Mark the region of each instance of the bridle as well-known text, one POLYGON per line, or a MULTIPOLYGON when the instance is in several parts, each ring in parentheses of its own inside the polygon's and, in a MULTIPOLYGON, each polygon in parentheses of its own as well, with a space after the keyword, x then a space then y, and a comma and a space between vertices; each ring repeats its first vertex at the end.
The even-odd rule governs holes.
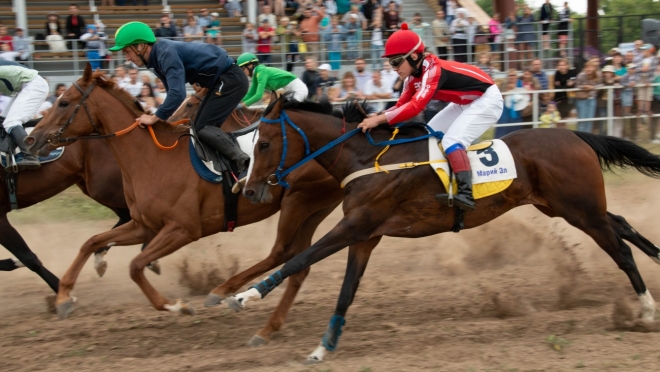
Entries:
POLYGON ((76 106, 72 114, 64 125, 58 130, 57 134, 49 136, 47 141, 50 145, 54 146, 60 143, 73 142, 82 139, 90 139, 105 138, 114 136, 116 134, 104 135, 99 134, 80 137, 72 137, 60 138, 68 127, 73 121, 82 105, 89 119, 90 123, 93 127, 94 131, 98 133, 98 128, 91 115, 86 103, 86 101, 94 88, 95 88, 96 84, 90 83, 89 87, 84 91, 75 81, 72 85, 82 94, 82 98, 76 106))

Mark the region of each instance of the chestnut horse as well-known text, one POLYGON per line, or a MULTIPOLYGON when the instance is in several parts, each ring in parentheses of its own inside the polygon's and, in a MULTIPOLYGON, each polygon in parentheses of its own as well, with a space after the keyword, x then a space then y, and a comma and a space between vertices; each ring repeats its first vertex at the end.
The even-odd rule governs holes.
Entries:
MULTIPOLYGON (((114 227, 124 224, 130 220, 130 214, 124 196, 120 169, 106 141, 78 141, 69 146, 57 161, 45 163, 37 170, 21 172, 17 174, 17 200, 19 209, 23 209, 53 197, 75 184, 89 197, 114 211, 120 219, 114 227)), ((12 271, 22 267, 26 267, 38 274, 54 292, 58 291, 59 279, 46 268, 31 250, 18 231, 10 223, 6 215, 11 211, 4 171, 0 180, 0 193, 5 196, 0 199, 0 243, 17 258, 0 260, 0 271, 12 271)), ((231 131, 240 129, 246 126, 246 119, 258 120, 259 111, 244 108, 235 112, 223 125, 225 130, 231 131)), ((200 97, 192 94, 173 116, 172 121, 188 117, 198 107, 200 97)), ((101 277, 108 265, 102 258, 109 248, 106 247, 95 253, 95 268, 101 277)), ((150 267, 159 274, 159 268, 155 262, 150 267)), ((197 94, 206 95, 205 88, 197 94)))
MULTIPOLYGON (((628 276, 641 302, 643 320, 653 322, 656 306, 638 271, 630 249, 621 239, 629 240, 660 264, 660 249, 640 235, 623 218, 607 212, 602 170, 613 166, 634 168, 648 176, 660 179, 660 158, 631 142, 616 138, 560 129, 531 129, 517 131, 503 138, 515 158, 517 177, 509 188, 500 193, 478 200, 476 210, 465 212, 465 228, 472 228, 490 221, 518 206, 531 204, 550 217, 561 217, 591 237, 628 276)), ((455 211, 437 201, 435 195, 445 192, 435 172, 428 166, 420 166, 407 170, 382 172, 354 179, 345 186, 343 206, 344 216, 332 230, 309 248, 285 264, 282 269, 255 286, 227 300, 242 308, 248 301, 261 299, 286 278, 309 269, 311 265, 350 245, 348 264, 336 311, 320 344, 309 357, 309 361, 319 361, 337 345, 345 314, 353 299, 373 248, 383 236, 414 238, 451 231, 454 224, 455 211), (358 243, 371 243, 365 248, 356 248, 358 243)), ((355 172, 371 167, 383 147, 372 146, 356 126, 365 116, 353 104, 345 107, 345 121, 324 111, 320 105, 289 103, 280 98, 266 109, 254 147, 253 169, 244 190, 245 195, 254 202, 269 202, 280 187, 271 186, 284 181, 287 168, 294 168, 309 150, 318 162, 339 182, 355 172), (336 139, 344 130, 349 130, 341 139, 336 139)), ((393 146, 379 159, 380 164, 426 161, 429 157, 427 140, 393 146)), ((401 138, 426 135, 426 129, 411 126, 401 138)), ((375 136, 391 135, 390 129, 382 126, 372 131, 375 136)), ((293 188, 296 182, 292 177, 287 180, 293 188)))
MULTIPOLYGON (((71 266, 61 280, 56 302, 59 317, 65 317, 73 310, 74 304, 70 294, 82 267, 92 253, 103 247, 148 242, 147 247, 130 264, 131 277, 156 309, 189 314, 192 310, 189 304, 169 301, 154 289, 144 276, 143 269, 147 263, 171 253, 191 242, 220 231, 224 220, 222 187, 205 181, 198 177, 190 163, 188 141, 185 140, 171 151, 163 151, 152 144, 150 135, 146 130, 136 129, 124 135, 106 139, 122 170, 124 190, 132 220, 116 229, 94 236, 85 243, 71 266)), ((278 239, 270 255, 264 260, 213 290, 205 304, 216 305, 229 293, 233 293, 250 280, 279 265, 310 245, 313 233, 318 225, 341 201, 341 190, 337 182, 322 168, 315 163, 311 163, 292 175, 299 187, 280 191, 272 195, 274 203, 268 205, 254 204, 242 196, 239 200, 239 226, 262 220, 281 209, 278 239)), ((47 152, 52 144, 57 145, 61 135, 71 139, 97 132, 102 135, 108 135, 124 129, 140 115, 128 93, 118 88, 101 73, 93 73, 88 64, 81 79, 64 93, 27 139, 33 152, 47 152), (75 115, 76 106, 85 108, 89 114, 75 115)), ((304 270, 291 280, 281 304, 282 312, 274 313, 269 324, 256 337, 262 342, 283 323, 284 316, 308 270, 304 270)), ((160 141, 169 145, 179 138, 180 133, 157 132, 160 141)), ((168 130, 169 124, 160 122, 155 125, 156 129, 168 130)))

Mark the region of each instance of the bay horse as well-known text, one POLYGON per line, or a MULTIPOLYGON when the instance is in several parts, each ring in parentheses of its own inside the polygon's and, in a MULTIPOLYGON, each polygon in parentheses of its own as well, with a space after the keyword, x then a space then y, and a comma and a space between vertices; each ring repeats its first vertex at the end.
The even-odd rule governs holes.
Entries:
MULTIPOLYGON (((76 258, 61 280, 56 302, 57 314, 63 319, 74 309, 74 303, 70 294, 82 267, 91 254, 100 248, 117 245, 129 245, 148 242, 147 247, 130 263, 130 275, 156 309, 186 314, 192 312, 191 305, 178 301, 170 301, 155 290, 144 276, 143 269, 147 263, 171 253, 191 242, 220 231, 224 221, 222 188, 199 178, 190 164, 188 140, 183 141, 171 151, 163 151, 152 144, 150 134, 145 130, 137 129, 119 137, 111 137, 106 139, 116 158, 122 172, 124 190, 132 220, 116 229, 94 236, 85 242, 76 258)), ((299 186, 271 194, 273 203, 266 205, 252 203, 244 197, 239 198, 239 227, 262 220, 280 210, 280 222, 278 226, 278 238, 271 253, 266 259, 232 278, 211 292, 204 305, 218 305, 228 293, 233 293, 250 280, 279 265, 309 246, 316 227, 341 201, 341 190, 337 182, 317 163, 310 163, 291 176, 299 186)), ((129 94, 117 87, 100 72, 94 73, 88 64, 82 77, 64 93, 31 134, 27 141, 34 153, 46 153, 51 146, 96 132, 104 136, 123 130, 142 114, 135 106, 129 94), (89 114, 76 115, 76 106, 84 108, 89 114)), ((309 271, 305 270, 292 278, 278 310, 271 318, 268 325, 255 336, 262 344, 269 335, 280 327, 302 281, 309 271)), ((160 141, 169 144, 178 140, 180 133, 159 133, 160 141)), ((171 131, 169 124, 160 122, 155 125, 156 129, 171 131)))
MULTIPOLYGON (((659 264, 660 249, 642 236, 621 217, 608 213, 602 171, 615 166, 624 168, 631 167, 648 176, 660 179, 660 157, 626 140, 563 129, 530 129, 517 131, 502 138, 513 154, 518 176, 509 187, 500 193, 478 200, 476 210, 465 212, 465 228, 472 228, 487 223, 515 207, 531 203, 548 217, 561 217, 591 237, 628 276, 641 303, 643 321, 654 321, 656 306, 639 273, 629 247, 622 239, 632 242, 659 264)), ((343 205, 344 216, 331 231, 264 281, 227 300, 234 307, 243 308, 247 302, 262 299, 286 278, 309 269, 311 265, 350 245, 346 273, 336 309, 320 344, 307 359, 312 362, 321 361, 328 352, 336 348, 346 312, 354 297, 372 250, 383 236, 415 238, 451 231, 454 225, 455 211, 438 201, 435 196, 445 191, 433 169, 427 165, 404 170, 382 172, 356 178, 345 186, 343 205)), ((345 107, 343 120, 310 103, 301 105, 281 98, 268 107, 258 128, 251 174, 243 193, 254 202, 270 202, 281 187, 275 185, 287 182, 295 188, 295 179, 283 179, 287 168, 295 168, 308 152, 323 167, 339 182, 355 172, 371 167, 383 147, 371 145, 356 126, 366 116, 355 104, 345 107), (341 140, 336 139, 347 129, 341 140)), ((392 146, 379 160, 380 164, 422 162, 429 159, 428 140, 392 146)), ((428 134, 424 128, 413 127, 405 129, 409 134, 397 138, 407 138, 428 134)), ((390 135, 391 127, 381 126, 372 131, 374 136, 390 135)))
MULTIPOLYGON (((75 185, 85 194, 100 204, 107 207, 117 214, 119 220, 114 228, 130 221, 130 213, 127 206, 122 186, 121 171, 106 141, 77 141, 68 147, 57 161, 45 163, 37 170, 19 172, 16 177, 18 209, 24 209, 50 198, 75 185)), ((4 171, 0 181, 0 192, 3 196, 0 200, 0 242, 16 259, 0 259, 0 271, 11 271, 23 267, 27 267, 41 277, 56 294, 59 287, 59 279, 50 271, 43 264, 30 248, 17 230, 12 226, 6 216, 11 211, 4 171)), ((259 111, 243 108, 232 115, 224 124, 225 130, 231 131, 240 129, 247 126, 245 119, 258 117, 259 111)), ((206 87, 195 95, 191 95, 170 119, 174 121, 191 116, 201 101, 200 96, 206 95, 206 87)), ((108 265, 103 258, 109 248, 105 247, 95 253, 95 269, 102 277, 108 265)), ((149 267, 157 273, 161 273, 158 264, 154 261, 149 267)))

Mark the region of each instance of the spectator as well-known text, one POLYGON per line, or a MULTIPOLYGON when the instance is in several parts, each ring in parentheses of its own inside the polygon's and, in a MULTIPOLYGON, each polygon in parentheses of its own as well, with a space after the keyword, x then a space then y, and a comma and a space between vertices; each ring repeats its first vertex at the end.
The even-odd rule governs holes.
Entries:
MULTIPOLYGON (((585 64, 582 72, 577 77, 576 84, 578 89, 582 89, 576 93, 576 105, 579 119, 589 119, 595 117, 596 105, 596 89, 601 83, 597 64, 591 62, 585 64)), ((577 129, 579 131, 591 133, 593 128, 593 125, 591 121, 583 121, 578 122, 577 129)))
POLYGON ((496 11, 491 19, 488 23, 489 35, 488 39, 491 48, 491 52, 495 52, 499 51, 499 46, 502 41, 502 25, 500 22, 500 15, 496 11))
POLYGON ((503 32, 503 41, 505 44, 503 50, 507 52, 514 52, 517 50, 515 46, 516 35, 517 27, 517 21, 516 12, 513 10, 505 20, 503 32))
POLYGON ((245 28, 242 33, 242 48, 243 52, 250 53, 256 53, 257 42, 259 38, 259 36, 252 23, 249 22, 245 24, 245 28))
POLYGON ((329 97, 329 93, 328 91, 330 87, 334 86, 337 80, 336 78, 329 75, 333 68, 328 64, 323 64, 318 68, 319 76, 315 82, 316 90, 316 96, 319 98, 323 96, 329 97))
MULTIPOLYGON (((657 132, 658 126, 660 123, 660 117, 651 117, 650 134, 650 139, 653 144, 660 144, 660 138, 657 132)), ((652 113, 660 113, 660 85, 653 86, 653 92, 652 113)), ((654 78, 653 83, 656 84, 660 84, 660 64, 657 64, 654 78)))
POLYGON ((291 22, 288 17, 282 17, 280 20, 280 24, 276 30, 282 50, 282 52, 286 53, 286 71, 291 72, 293 69, 294 63, 299 59, 298 50, 298 38, 301 34, 297 29, 297 23, 291 22))
POLYGON ((155 36, 158 38, 167 38, 173 40, 178 36, 177 28, 175 22, 172 22, 168 14, 162 14, 160 21, 160 25, 155 31, 155 36))
POLYGON ((67 50, 66 45, 63 38, 61 34, 61 30, 59 22, 59 18, 57 14, 52 13, 48 15, 48 19, 46 23, 46 35, 45 39, 48 44, 50 51, 55 52, 66 52, 67 50))
POLYGON ((261 64, 271 65, 270 64, 272 60, 271 51, 271 45, 272 37, 275 36, 275 30, 270 24, 268 19, 262 19, 261 27, 259 27, 257 31, 259 36, 257 44, 257 56, 261 64))
POLYGON ((14 51, 13 40, 12 35, 11 37, 8 33, 7 28, 5 25, 0 25, 0 45, 8 45, 9 49, 7 50, 12 51, 14 51))
POLYGON ((489 53, 485 52, 479 54, 479 56, 477 66, 479 68, 489 75, 492 78, 495 71, 491 64, 491 58, 489 53))
POLYGON ((627 67, 628 64, 634 63, 635 57, 634 52, 632 51, 627 51, 624 58, 624 65, 627 67))
MULTIPOLYGON (((372 79, 365 84, 363 92, 364 96, 367 100, 373 100, 388 99, 392 98, 393 90, 391 86, 384 84, 382 80, 380 71, 376 70, 372 72, 372 79)), ((385 105, 382 101, 378 103, 374 104, 374 106, 378 112, 384 110, 385 105)))
POLYGON ((30 54, 30 42, 29 38, 25 37, 23 34, 23 29, 17 27, 14 34, 13 41, 14 50, 19 53, 17 59, 22 62, 28 61, 30 54))
POLYGON ((221 24, 219 18, 219 13, 215 12, 211 12, 211 21, 206 31, 207 38, 207 42, 217 45, 222 45, 221 24))
POLYGON ((333 16, 332 18, 329 32, 325 34, 326 47, 328 51, 328 57, 332 70, 339 71, 341 67, 341 62, 342 56, 341 54, 343 42, 345 39, 346 32, 343 26, 339 25, 339 20, 337 16, 333 16))
MULTIPOLYGON (((243 11, 242 6, 240 2, 240 0, 226 0, 226 2, 224 5, 224 9, 226 10, 229 17, 242 17, 242 13, 243 11)), ((245 49, 244 52, 246 52, 245 49)))
POLYGON ((445 19, 445 15, 444 11, 440 10, 436 12, 436 19, 433 20, 432 25, 432 31, 434 38, 434 44, 436 48, 438 57, 446 60, 448 55, 448 50, 447 48, 451 33, 450 35, 449 27, 445 19))
POLYGON ((544 4, 541 7, 539 20, 542 24, 542 32, 543 48, 546 50, 550 50, 550 38, 549 31, 550 23, 553 18, 554 9, 552 5, 549 0, 546 0, 544 4))
POLYGON ((531 92, 540 90, 541 86, 538 80, 534 77, 532 72, 530 68, 528 68, 523 71, 522 77, 518 80, 517 87, 522 88, 530 92, 529 96, 530 100, 530 106, 527 106, 531 109, 525 109, 521 114, 522 118, 522 122, 529 122, 533 121, 533 109, 531 106, 533 103, 533 96, 531 92))
POLYGON ((132 68, 128 70, 129 80, 124 83, 121 87, 135 97, 140 96, 143 84, 141 81, 138 81, 138 68, 132 68))
POLYGON ((426 45, 431 45, 428 41, 428 30, 429 24, 424 22, 423 21, 421 13, 415 13, 413 17, 412 22, 409 26, 409 29, 416 33, 422 40, 426 45))
POLYGON ((130 81, 130 79, 127 74, 126 71, 126 67, 123 65, 119 65, 115 67, 115 74, 119 82, 120 88, 125 83, 129 81, 130 81))
POLYGON ((267 21, 269 25, 273 28, 277 28, 277 17, 272 12, 271 6, 269 5, 264 5, 262 9, 262 14, 259 15, 257 19, 259 24, 262 25, 265 19, 267 21))
POLYGON ((542 114, 539 119, 541 121, 540 128, 556 128, 558 123, 561 119, 561 116, 557 110, 556 104, 553 100, 547 103, 546 110, 542 114))
POLYGON ((185 27, 189 25, 189 20, 190 18, 194 18, 196 26, 198 23, 198 18, 195 14, 194 10, 192 9, 187 9, 185 19, 184 17, 183 27, 185 27))
POLYGON ((542 68, 542 62, 539 58, 535 58, 530 64, 530 68, 534 77, 539 81, 542 90, 549 90, 549 85, 548 78, 546 74, 542 68))
POLYGON ((457 17, 450 25, 450 31, 452 35, 451 41, 454 54, 454 60, 457 62, 467 63, 467 46, 468 28, 469 24, 466 16, 468 11, 462 7, 457 10, 457 17))
MULTIPOLYGON (((512 103, 512 99, 506 99, 509 95, 503 95, 505 98, 505 102, 502 114, 500 118, 497 122, 497 124, 507 124, 522 123, 522 118, 523 110, 516 110, 515 106, 512 103)), ((514 69, 509 69, 507 73, 507 78, 499 84, 499 88, 502 93, 510 92, 518 88, 518 72, 514 69)), ((518 125, 512 126, 497 126, 495 129, 495 138, 500 138, 508 134, 523 128, 522 126, 518 125)))
POLYGON ((167 96, 167 92, 165 87, 161 79, 157 77, 156 78, 156 86, 155 93, 157 102, 159 106, 164 102, 167 96))
MULTIPOLYGON (((610 92, 608 89, 602 89, 597 91, 596 113, 596 117, 603 119, 608 118, 608 99, 610 92)), ((612 86, 619 85, 615 79, 615 71, 613 66, 609 65, 602 68, 602 86, 612 86)), ((613 101, 613 116, 616 117, 620 116, 620 91, 617 89, 612 89, 611 92, 613 101)), ((607 134, 607 120, 599 120, 594 125, 596 134, 607 134)))
POLYGON ((341 102, 353 99, 359 99, 362 95, 359 90, 356 86, 356 81, 355 77, 352 72, 348 71, 344 75, 342 79, 341 87, 339 95, 332 100, 335 102, 341 102))
POLYGON ((637 124, 640 125, 641 115, 652 115, 650 109, 653 98, 653 89, 650 85, 653 81, 657 63, 654 55, 653 54, 654 50, 651 44, 645 44, 641 47, 642 53, 642 57, 638 66, 638 76, 636 93, 637 99, 637 124))
POLYGON ((373 24, 374 19, 377 14, 380 14, 382 17, 382 12, 378 10, 380 10, 380 5, 378 0, 367 0, 362 6, 362 12, 367 21, 368 24, 373 24))
MULTIPOLYGON (((383 68, 381 71, 381 78, 386 86, 393 88, 395 83, 399 77, 398 73, 393 70, 387 58, 383 63, 383 68)), ((398 97, 397 93, 393 91, 393 98, 398 97)))
POLYGON ((375 69, 379 66, 380 62, 380 58, 383 53, 384 49, 383 32, 383 28, 382 15, 378 11, 373 18, 370 26, 371 32, 371 50, 372 68, 375 69))
POLYGON ((299 30, 301 33, 301 38, 305 45, 311 57, 318 58, 318 53, 320 49, 319 40, 320 42, 319 25, 325 14, 322 9, 311 5, 308 5, 304 11, 299 24, 299 30))
POLYGON ((624 117, 623 130, 623 138, 635 140, 637 135, 637 126, 635 122, 631 124, 631 120, 626 117, 630 116, 633 104, 633 91, 637 83, 636 64, 631 63, 626 66, 627 71, 626 74, 621 77, 620 82, 623 88, 621 92, 621 100, 622 112, 624 117))
MULTIPOLYGON (((523 15, 516 18, 518 48, 522 52, 520 55, 521 62, 524 66, 525 58, 525 54, 527 55, 526 59, 531 60, 534 54, 533 50, 536 41, 535 24, 535 19, 531 9, 529 6, 525 5, 523 11, 523 15)), ((513 8, 518 10, 518 4, 513 8)))
POLYGON ((467 18, 468 23, 467 30, 467 34, 468 46, 467 50, 469 55, 468 60, 471 64, 475 62, 476 47, 477 43, 480 44, 487 44, 487 35, 483 32, 481 28, 478 24, 474 15, 468 13, 467 18))
POLYGON ((615 73, 615 80, 618 81, 620 80, 622 76, 626 74, 626 68, 624 64, 623 63, 623 57, 620 52, 616 51, 613 55, 612 60, 612 66, 614 67, 615 73))
POLYGON ((155 113, 159 105, 156 99, 156 95, 154 93, 153 87, 147 83, 143 83, 141 89, 140 93, 137 97, 139 102, 141 103, 147 113, 155 113))
POLYGON ((58 83, 55 87, 54 93, 47 97, 46 101, 50 102, 51 104, 55 102, 59 96, 61 96, 67 90, 66 85, 62 83, 58 83))
POLYGON ((333 16, 337 15, 337 3, 333 0, 327 0, 323 2, 323 4, 325 9, 324 9, 327 14, 331 16, 333 16))
MULTIPOLYGON (((71 4, 69 7, 69 11, 70 15, 66 18, 66 39, 71 40, 79 40, 82 35, 86 29, 86 24, 82 16, 78 15, 79 7, 75 4, 71 4)), ((80 50, 84 46, 82 43, 78 42, 78 47, 80 50)), ((69 49, 72 49, 72 44, 70 41, 68 44, 69 49)))
POLYGON ((358 91, 363 91, 365 84, 373 77, 365 70, 366 64, 365 58, 357 58, 355 64, 356 72, 354 76, 353 76, 356 81, 355 84, 358 91))
POLYGON ((387 12, 384 13, 384 22, 386 33, 385 35, 387 39, 394 31, 398 30, 400 21, 399 13, 396 9, 396 5, 394 2, 390 2, 387 6, 387 12))
POLYGON ((203 39, 204 33, 202 27, 198 25, 195 17, 189 17, 187 21, 187 25, 183 29, 184 41, 189 42, 202 42, 202 37, 203 39))
POLYGON ((558 32, 560 55, 564 59, 567 55, 566 51, 568 43, 568 38, 569 26, 572 21, 571 16, 571 12, 567 2, 565 2, 563 8, 559 13, 559 19, 558 32))
POLYGON ((100 56, 102 52, 105 56, 105 40, 107 40, 107 36, 105 33, 101 33, 97 31, 97 27, 94 25, 88 25, 86 34, 81 35, 80 39, 86 42, 86 54, 90 64, 93 70, 100 69, 101 67, 101 60, 100 56))
POLYGON ((643 52, 642 47, 644 44, 642 40, 635 40, 634 45, 634 49, 631 51, 633 55, 633 60, 630 62, 636 64, 639 69, 639 67, 640 63, 644 53, 643 52))
POLYGON ((197 24, 206 32, 211 23, 212 19, 212 18, 207 8, 203 8, 200 10, 200 14, 198 17, 197 24))
POLYGON ((274 0, 273 3, 273 13, 274 13, 276 17, 281 17, 285 16, 285 12, 286 4, 285 0, 274 0))
POLYGON ((447 3, 446 9, 444 9, 444 10, 446 14, 446 21, 448 25, 452 25, 451 24, 456 18, 457 10, 460 8, 458 4, 455 0, 448 0, 447 3))
POLYGON ((308 98, 313 99, 316 92, 316 81, 318 80, 319 74, 317 71, 317 62, 315 58, 311 57, 307 57, 305 60, 305 70, 301 79, 308 89, 309 94, 308 98))
POLYGON ((351 19, 356 19, 358 24, 358 30, 362 30, 367 28, 367 20, 357 5, 352 5, 350 11, 343 16, 342 21, 345 24, 351 21, 351 19))
MULTIPOLYGON (((564 90, 574 88, 577 74, 576 70, 569 67, 568 61, 565 59, 559 59, 554 77, 554 89, 560 89, 564 90)), ((571 104, 566 91, 559 91, 554 93, 554 100, 557 104, 557 108, 562 118, 568 118, 573 105, 571 104)), ((560 127, 564 126, 560 123, 560 127)))
POLYGON ((144 72, 141 74, 139 74, 140 79, 143 84, 147 84, 151 86, 153 88, 151 89, 156 89, 156 85, 152 83, 152 76, 150 72, 144 72))
POLYGON ((346 33, 347 51, 346 55, 347 59, 352 60, 357 59, 358 37, 359 25, 358 20, 358 16, 355 14, 346 13, 349 15, 348 22, 345 23, 344 26, 346 33))
POLYGON ((12 51, 8 43, 3 43, 5 44, 0 44, 0 60, 10 61, 15 62, 20 53, 15 51, 12 51))

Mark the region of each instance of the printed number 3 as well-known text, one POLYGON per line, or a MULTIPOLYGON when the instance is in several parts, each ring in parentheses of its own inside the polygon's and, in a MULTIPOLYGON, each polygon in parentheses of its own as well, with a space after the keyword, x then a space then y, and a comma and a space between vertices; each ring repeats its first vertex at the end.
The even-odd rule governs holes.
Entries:
POLYGON ((492 147, 489 147, 489 148, 477 151, 477 154, 481 155, 482 154, 487 155, 479 158, 482 164, 488 167, 491 167, 497 165, 499 161, 499 158, 497 154, 492 147))

